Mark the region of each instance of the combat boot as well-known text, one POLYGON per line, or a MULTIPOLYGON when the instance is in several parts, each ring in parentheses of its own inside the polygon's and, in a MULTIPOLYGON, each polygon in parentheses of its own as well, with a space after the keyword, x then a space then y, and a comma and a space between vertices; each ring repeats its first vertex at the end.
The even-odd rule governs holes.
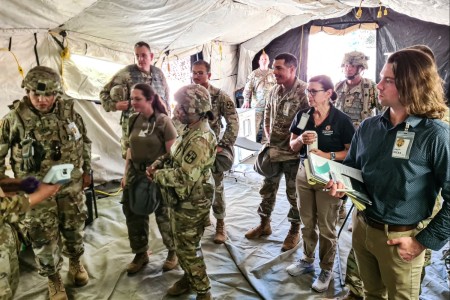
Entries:
POLYGON ((66 292, 60 275, 59 272, 55 273, 55 274, 48 276, 48 284, 49 296, 50 300, 68 300, 66 292))
POLYGON ((212 300, 213 298, 210 291, 206 292, 208 293, 198 293, 196 299, 197 300, 212 300))
POLYGON ((83 286, 87 284, 89 280, 89 276, 83 265, 80 261, 79 257, 75 258, 70 258, 69 261, 69 276, 70 280, 72 280, 76 286, 83 286))
POLYGON ((189 292, 191 288, 190 285, 189 280, 186 274, 184 274, 182 278, 176 282, 167 290, 167 294, 171 296, 176 296, 189 292))
POLYGON ((227 237, 224 221, 223 219, 217 219, 216 227, 216 231, 214 239, 214 243, 218 244, 222 244, 226 241, 227 237))
POLYGON ((295 223, 291 223, 291 227, 284 241, 281 249, 283 252, 294 248, 299 242, 300 240, 300 236, 299 232, 300 224, 295 223))
POLYGON ((167 257, 162 267, 163 271, 169 271, 174 269, 178 264, 178 258, 176 254, 175 250, 169 250, 168 253, 167 257))
POLYGON ((149 261, 148 253, 145 251, 146 252, 138 253, 136 254, 133 260, 127 267, 127 273, 129 274, 133 274, 141 270, 145 264, 147 264, 149 261))
POLYGON ((261 221, 260 225, 249 230, 244 236, 248 239, 253 239, 258 238, 264 235, 270 235, 272 232, 270 225, 270 221, 271 221, 269 217, 265 217, 261 216, 261 221))

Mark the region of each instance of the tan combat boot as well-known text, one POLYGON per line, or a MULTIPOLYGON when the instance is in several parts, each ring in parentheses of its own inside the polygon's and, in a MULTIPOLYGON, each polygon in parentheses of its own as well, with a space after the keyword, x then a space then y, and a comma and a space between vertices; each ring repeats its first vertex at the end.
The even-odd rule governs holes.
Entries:
POLYGON ((293 248, 298 244, 300 240, 299 229, 301 224, 291 223, 291 227, 284 241, 281 249, 283 252, 289 250, 293 248))
POLYGON ((189 292, 191 288, 190 285, 189 280, 186 274, 184 274, 182 278, 176 282, 167 290, 167 294, 172 296, 176 296, 189 292))
POLYGON ((55 273, 55 274, 48 276, 48 284, 49 296, 50 300, 68 300, 66 292, 60 275, 59 272, 55 273))
POLYGON ((214 243, 218 244, 222 244, 226 241, 227 237, 224 221, 223 219, 217 219, 216 227, 216 231, 214 239, 214 243))
POLYGON ((197 300, 212 300, 213 298, 210 291, 206 292, 208 293, 198 293, 196 299, 197 300))
POLYGON ((163 271, 169 271, 174 269, 178 264, 178 259, 175 250, 169 250, 168 253, 167 257, 162 267, 163 271))
POLYGON ((261 216, 261 221, 260 225, 249 230, 244 236, 248 239, 253 239, 258 238, 264 235, 270 235, 272 232, 270 225, 270 221, 271 221, 269 217, 265 217, 261 216))
POLYGON ((129 274, 133 274, 139 271, 143 268, 143 266, 149 262, 149 257, 147 251, 144 252, 136 254, 133 260, 127 267, 127 273, 129 274))
POLYGON ((69 276, 70 280, 72 280, 76 286, 83 286, 87 284, 89 280, 89 276, 83 265, 80 261, 79 257, 77 258, 70 258, 69 261, 69 276))

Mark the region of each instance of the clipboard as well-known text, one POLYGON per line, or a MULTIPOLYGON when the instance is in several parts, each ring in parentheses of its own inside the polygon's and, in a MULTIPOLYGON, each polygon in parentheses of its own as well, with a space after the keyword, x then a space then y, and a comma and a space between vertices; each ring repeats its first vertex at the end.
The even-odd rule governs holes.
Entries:
POLYGON ((364 209, 366 205, 372 205, 372 201, 366 188, 362 176, 361 171, 357 169, 343 165, 343 164, 323 158, 311 152, 308 157, 304 162, 308 183, 313 184, 319 183, 320 184, 327 184, 331 178, 331 171, 335 174, 337 180, 341 182, 345 185, 346 190, 345 194, 349 196, 352 200, 357 201, 356 205, 358 209, 364 209))

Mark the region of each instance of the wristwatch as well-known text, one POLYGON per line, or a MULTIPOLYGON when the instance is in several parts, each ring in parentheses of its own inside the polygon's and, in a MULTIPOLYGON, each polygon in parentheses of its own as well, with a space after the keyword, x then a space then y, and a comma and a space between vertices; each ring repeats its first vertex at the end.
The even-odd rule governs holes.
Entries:
POLYGON ((330 152, 330 159, 333 161, 337 160, 336 159, 336 153, 334 152, 330 152))

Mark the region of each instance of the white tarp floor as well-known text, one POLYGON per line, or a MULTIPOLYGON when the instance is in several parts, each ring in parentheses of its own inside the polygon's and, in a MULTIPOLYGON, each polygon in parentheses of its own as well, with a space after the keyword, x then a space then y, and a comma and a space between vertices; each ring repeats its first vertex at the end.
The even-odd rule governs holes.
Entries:
MULTIPOLYGON (((261 177, 253 171, 250 164, 241 164, 235 169, 246 173, 235 173, 225 178, 225 191, 227 199, 227 215, 225 220, 229 237, 225 245, 217 245, 212 242, 215 228, 215 219, 211 217, 213 225, 206 228, 202 242, 202 246, 209 276, 212 284, 212 293, 215 299, 329 299, 342 297, 347 292, 340 287, 338 275, 337 258, 334 267, 334 278, 327 292, 320 294, 313 291, 310 287, 314 279, 320 272, 317 260, 315 273, 292 278, 284 269, 302 256, 302 243, 295 248, 284 253, 280 251, 282 243, 290 225, 287 219, 288 203, 285 196, 284 181, 280 184, 277 203, 272 216, 272 235, 258 240, 247 240, 244 236, 245 232, 260 221, 256 211, 261 199, 258 192, 261 177)), ((124 215, 121 209, 120 196, 98 199, 99 218, 86 228, 85 239, 86 250, 83 260, 91 279, 86 287, 74 288, 67 279, 68 261, 66 257, 61 273, 70 299, 94 300, 111 299, 123 300, 150 299, 195 299, 195 293, 178 297, 170 297, 165 294, 166 290, 184 274, 179 265, 175 270, 163 273, 161 269, 167 252, 163 244, 153 215, 151 216, 150 243, 151 252, 150 263, 134 276, 128 276, 125 270, 126 266, 133 258, 128 241, 124 215)), ((21 279, 15 299, 30 299, 37 300, 48 299, 47 280, 37 274, 31 250, 21 253, 21 279)), ((433 253, 433 263, 427 269, 427 273, 422 286, 423 290, 421 299, 450 299, 450 294, 446 279, 446 274, 441 251, 433 253)), ((345 227, 339 240, 341 261, 345 271, 346 261, 351 243, 351 234, 345 227)))

